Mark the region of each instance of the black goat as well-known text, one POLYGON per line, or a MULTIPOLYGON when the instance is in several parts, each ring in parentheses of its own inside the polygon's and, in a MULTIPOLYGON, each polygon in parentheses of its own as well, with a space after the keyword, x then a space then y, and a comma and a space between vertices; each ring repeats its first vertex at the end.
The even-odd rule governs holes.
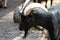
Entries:
MULTIPOLYGON (((41 9, 36 9, 38 10, 32 10, 31 14, 30 14, 27 16, 21 15, 21 21, 19 26, 19 30, 24 30, 25 32, 24 39, 26 37, 29 29, 33 27, 37 28, 37 25, 42 26, 42 27, 47 29, 49 33, 49 35, 51 39, 52 40, 54 40, 54 32, 53 34, 54 30, 53 24, 52 20, 51 13, 41 12, 40 13, 41 9)), ((22 14, 23 14, 23 13, 22 12, 22 14)), ((38 29, 39 29, 39 28, 38 27, 38 29)))
POLYGON ((37 25, 41 26, 47 29, 49 33, 49 35, 51 39, 52 40, 60 40, 60 4, 56 4, 58 5, 53 6, 48 9, 50 11, 48 12, 44 12, 42 11, 41 13, 41 9, 33 10, 31 12, 28 16, 25 16, 21 14, 21 19, 22 17, 21 22, 19 26, 19 29, 22 30, 26 31, 25 32, 24 38, 25 37, 26 37, 29 29, 33 27, 37 27, 37 25), (51 13, 50 14, 50 12, 51 12, 51 13))
MULTIPOLYGON (((38 3, 45 2, 46 3, 45 6, 47 9, 47 2, 48 0, 33 0, 35 3, 37 1, 38 3)), ((52 7, 53 0, 50 0, 51 1, 51 5, 52 7)))
POLYGON ((49 11, 45 7, 38 3, 31 3, 26 7, 23 12, 20 12, 20 18, 21 18, 21 22, 20 22, 20 25, 19 25, 20 27, 19 27, 20 30, 24 30, 25 31, 25 34, 24 37, 26 37, 29 29, 32 28, 34 26, 36 28, 40 30, 43 30, 43 29, 38 28, 37 26, 36 27, 34 23, 33 24, 31 24, 32 23, 32 21, 30 23, 28 23, 31 19, 29 19, 29 16, 30 18, 33 16, 29 15, 29 13, 30 11, 28 11, 28 10, 31 10, 35 8, 39 8, 41 11, 46 12, 49 11), (28 16, 24 16, 24 15, 28 15, 28 16), (27 14, 25 14, 26 12, 27 14), (27 21, 29 19, 29 21, 27 21), (29 24, 31 24, 30 26, 29 24), (25 27, 27 27, 26 29, 25 27), (29 9, 27 10, 27 9, 29 9), (24 26, 26 26, 24 27, 24 26), (27 12, 28 12, 28 13, 27 12), (24 14, 24 15, 23 14, 24 14))

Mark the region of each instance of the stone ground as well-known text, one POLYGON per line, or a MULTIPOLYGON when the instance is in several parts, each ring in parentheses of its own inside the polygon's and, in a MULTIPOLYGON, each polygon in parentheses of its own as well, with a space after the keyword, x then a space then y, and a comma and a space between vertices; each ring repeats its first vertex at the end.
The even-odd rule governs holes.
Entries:
MULTIPOLYGON (((18 23, 15 23, 13 22, 13 13, 14 13, 14 10, 17 6, 24 2, 24 0, 8 0, 8 6, 7 9, 4 9, 4 8, 0 8, 0 40, 48 40, 46 39, 48 36, 47 36, 47 30, 44 29, 44 31, 42 32, 42 31, 34 30, 34 29, 32 29, 29 31, 29 33, 26 39, 22 39, 22 37, 24 35, 24 31, 19 31, 18 26, 19 25, 18 23), (43 34, 42 34, 43 33, 43 34)), ((60 2, 60 0, 54 0, 53 5, 54 5, 60 2)), ((48 2, 48 7, 49 7, 49 2, 48 2)))

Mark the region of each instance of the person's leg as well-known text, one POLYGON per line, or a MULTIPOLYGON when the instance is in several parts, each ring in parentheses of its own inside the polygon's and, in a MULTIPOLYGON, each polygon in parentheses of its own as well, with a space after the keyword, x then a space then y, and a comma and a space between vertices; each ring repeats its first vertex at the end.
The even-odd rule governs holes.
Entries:
POLYGON ((4 8, 7 8, 7 0, 4 0, 4 8))

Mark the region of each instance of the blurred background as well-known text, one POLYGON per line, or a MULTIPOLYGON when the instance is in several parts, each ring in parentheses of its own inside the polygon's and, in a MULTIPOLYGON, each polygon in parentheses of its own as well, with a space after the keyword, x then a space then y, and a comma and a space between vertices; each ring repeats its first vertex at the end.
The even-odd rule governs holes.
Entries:
MULTIPOLYGON (((29 32, 29 36, 25 39, 20 38, 24 35, 24 32, 19 31, 18 26, 19 24, 18 23, 14 23, 13 20, 13 16, 15 8, 21 4, 25 2, 25 0, 7 0, 7 8, 6 9, 4 8, 0 8, 0 40, 41 40, 39 39, 44 40, 47 38, 45 37, 47 34, 45 30, 45 32, 42 37, 41 34, 42 36, 41 31, 34 30, 30 30, 29 32)), ((56 3, 60 3, 60 0, 53 0, 53 5, 58 4, 56 3)), ((48 0, 48 5, 47 5, 49 9, 50 5, 50 0, 48 0)), ((41 4, 46 5, 44 3, 41 4)))

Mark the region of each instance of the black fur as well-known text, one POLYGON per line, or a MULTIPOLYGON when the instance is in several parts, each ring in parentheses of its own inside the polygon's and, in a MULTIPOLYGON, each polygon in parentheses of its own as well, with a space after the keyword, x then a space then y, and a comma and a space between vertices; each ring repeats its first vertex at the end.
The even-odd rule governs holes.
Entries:
MULTIPOLYGON (((50 38, 52 39, 50 40, 55 40, 54 37, 54 32, 53 34, 54 30, 54 27, 52 21, 51 13, 44 12, 40 12, 40 10, 32 10, 31 14, 30 14, 27 16, 21 15, 21 22, 19 26, 19 30, 24 30, 25 32, 24 39, 26 37, 29 29, 33 27, 37 28, 38 30, 39 28, 38 29, 37 25, 41 26, 46 29, 48 30, 50 38)), ((40 30, 41 30, 42 29, 40 29, 40 30)))
POLYGON ((24 38, 27 36, 28 32, 29 29, 33 27, 34 27, 39 30, 43 30, 42 31, 44 30, 39 28, 33 23, 31 16, 32 17, 31 15, 25 16, 21 15, 21 21, 19 25, 19 30, 22 30, 20 31, 24 30, 25 32, 23 39, 24 38), (28 21, 27 22, 27 20, 28 20, 28 21))

